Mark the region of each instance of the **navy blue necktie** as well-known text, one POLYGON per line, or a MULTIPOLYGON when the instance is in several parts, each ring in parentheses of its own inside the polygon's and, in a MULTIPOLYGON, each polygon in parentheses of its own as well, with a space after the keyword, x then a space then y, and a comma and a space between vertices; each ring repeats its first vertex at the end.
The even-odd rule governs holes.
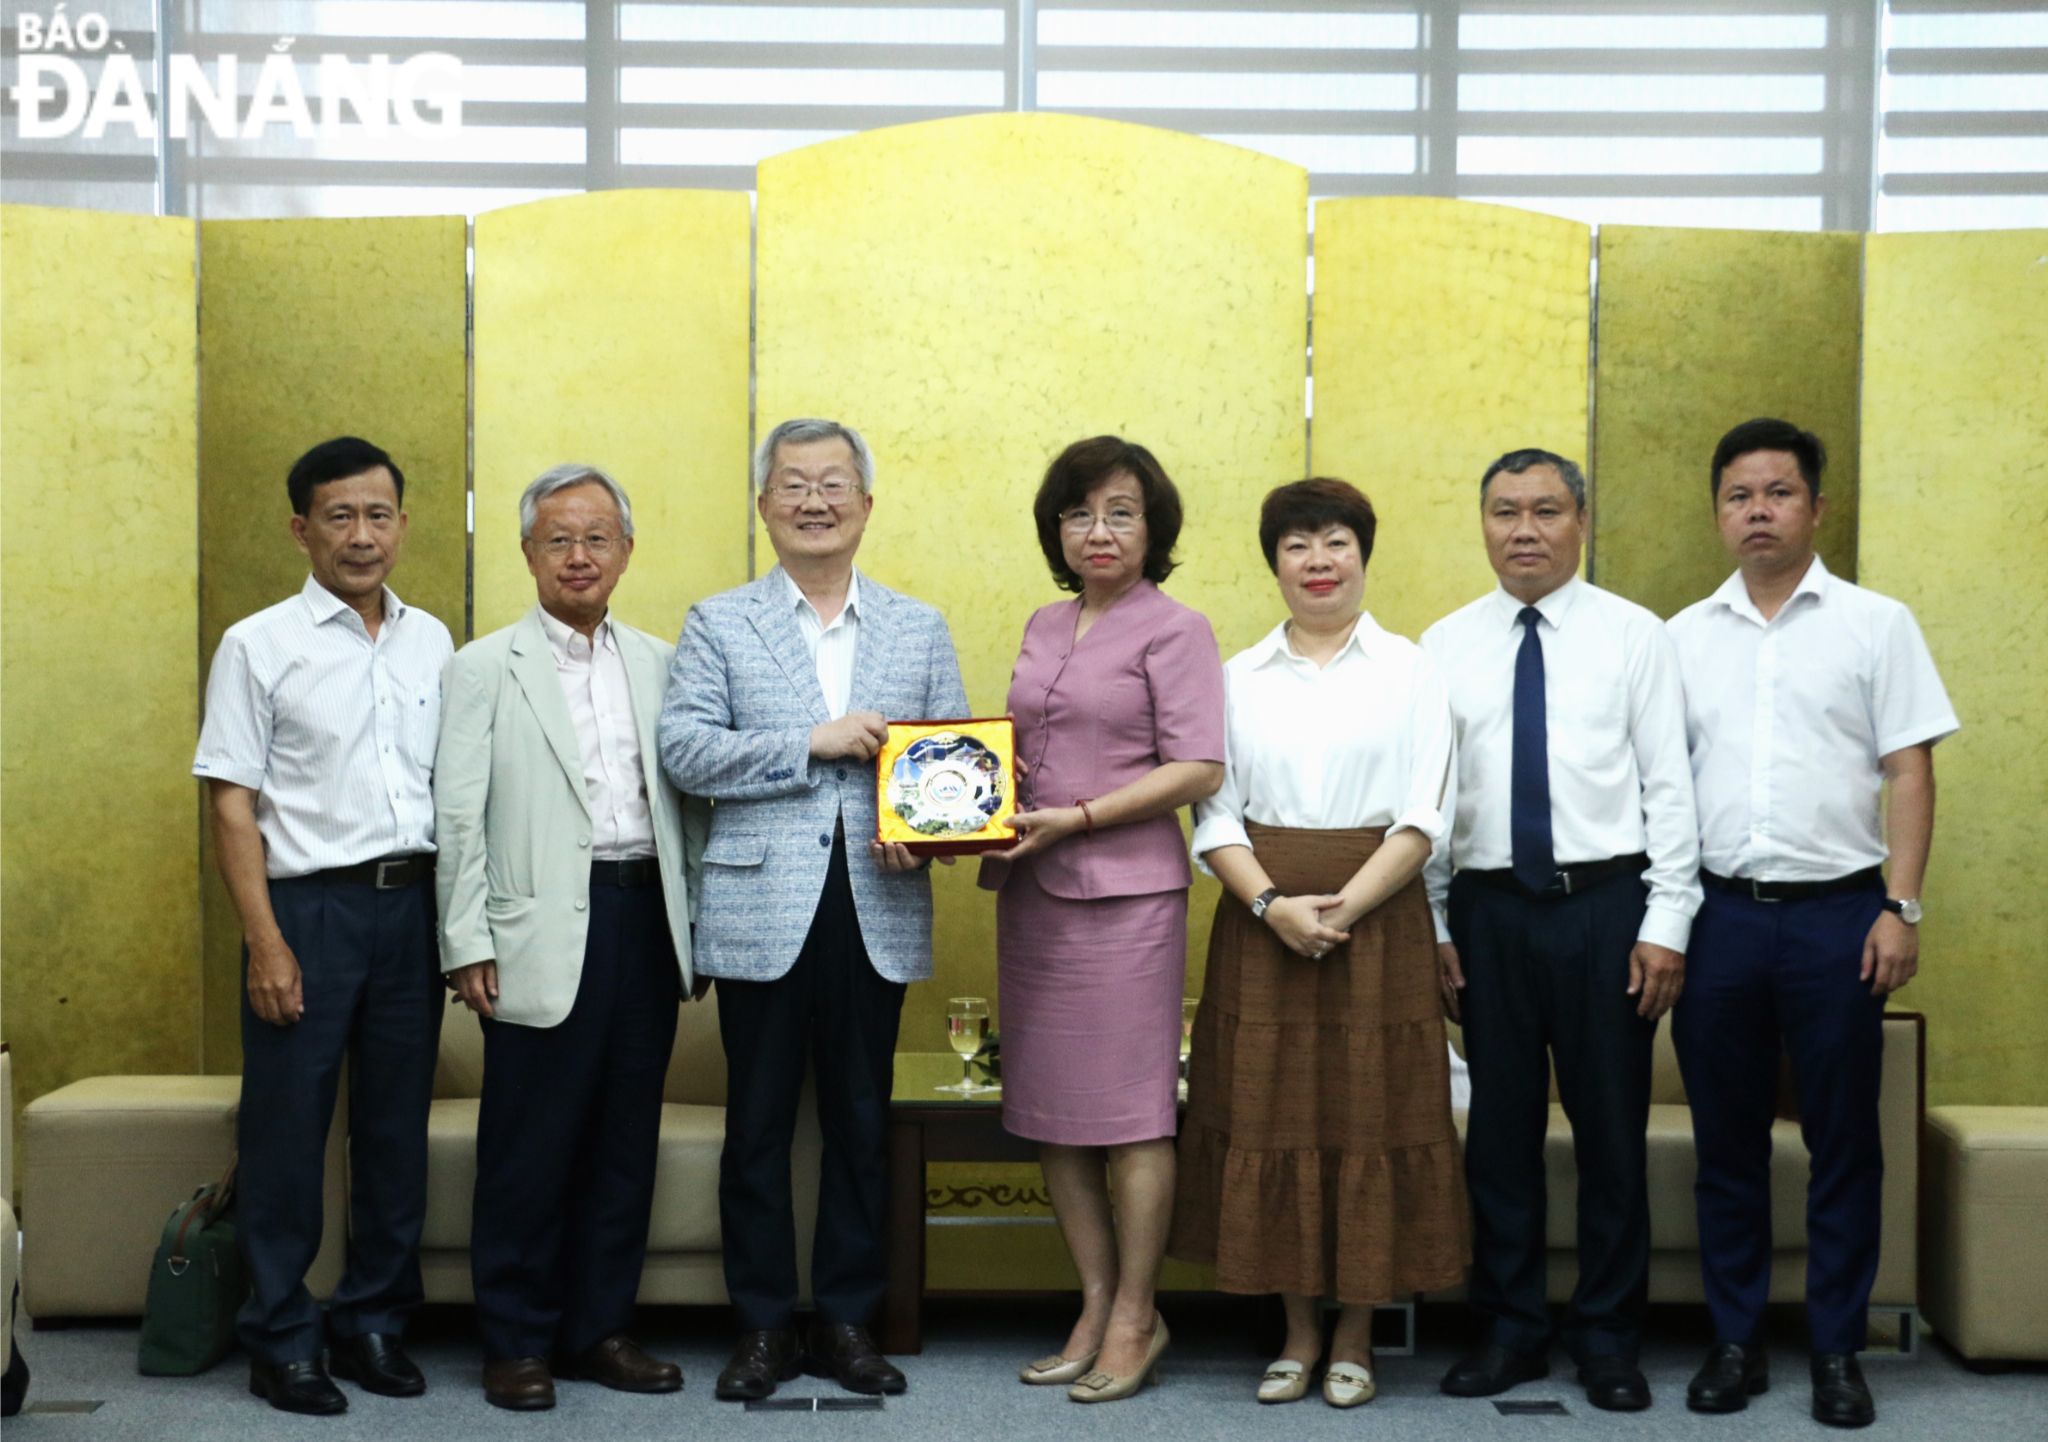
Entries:
POLYGON ((1547 731, 1544 660, 1538 627, 1542 614, 1533 607, 1524 607, 1517 618, 1525 629, 1515 664, 1511 785, 1511 850, 1513 875, 1526 887, 1537 892, 1549 886, 1556 877, 1547 765, 1547 731))

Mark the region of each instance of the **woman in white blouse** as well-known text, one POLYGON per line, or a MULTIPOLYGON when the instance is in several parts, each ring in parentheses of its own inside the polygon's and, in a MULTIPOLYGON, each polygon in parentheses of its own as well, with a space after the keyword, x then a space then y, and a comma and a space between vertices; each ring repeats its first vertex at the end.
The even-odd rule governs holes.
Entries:
POLYGON ((1261 1402, 1300 1399, 1322 1354, 1321 1299, 1341 1302, 1322 1388, 1327 1402, 1352 1407, 1374 1396, 1370 1330, 1372 1304, 1460 1282, 1469 1256, 1468 1208, 1452 1115, 1437 950, 1420 871, 1449 814, 1453 729, 1444 684, 1417 645, 1382 629, 1360 606, 1377 521, 1368 499, 1342 480, 1312 479, 1276 488, 1263 503, 1259 538, 1290 618, 1227 664, 1227 776, 1219 793, 1197 806, 1193 852, 1223 883, 1192 1048, 1187 1117, 1182 1128, 1172 1254, 1214 1264, 1223 1291, 1283 1295, 1287 1343, 1258 1386, 1261 1402))

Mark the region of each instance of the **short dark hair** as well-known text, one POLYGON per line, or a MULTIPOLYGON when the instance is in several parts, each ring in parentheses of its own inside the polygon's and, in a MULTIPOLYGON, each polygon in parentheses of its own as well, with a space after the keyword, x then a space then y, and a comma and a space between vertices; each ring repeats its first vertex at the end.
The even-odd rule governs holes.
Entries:
POLYGON ((1722 473, 1727 466, 1744 455, 1761 450, 1781 451, 1792 454, 1809 489, 1810 499, 1817 499, 1826 462, 1826 449, 1819 437, 1786 420, 1765 417, 1743 422, 1726 433, 1715 447, 1710 468, 1710 495, 1716 498, 1722 473))
POLYGON ((1550 466, 1556 470, 1581 512, 1586 511, 1588 496, 1586 479, 1580 465, 1557 453, 1539 448, 1522 448, 1505 453, 1490 464, 1483 474, 1481 484, 1481 500, 1483 508, 1489 483, 1499 473, 1518 475, 1538 466, 1550 466))
POLYGON ((287 490, 294 512, 302 517, 310 514, 314 489, 322 484, 355 476, 381 466, 391 473, 397 498, 402 506, 405 483, 403 473, 387 452, 372 443, 354 436, 343 436, 325 441, 311 448, 293 464, 287 478, 287 490))
POLYGON ((1261 506, 1259 533, 1260 544, 1269 568, 1277 573, 1277 551, 1280 541, 1291 532, 1315 534, 1334 524, 1348 527, 1358 539, 1361 566, 1371 558, 1376 530, 1376 514, 1367 496, 1342 479, 1314 477, 1282 485, 1269 492, 1261 506))
POLYGON ((1171 555, 1182 528, 1183 514, 1178 491, 1159 462, 1146 447, 1106 434, 1071 444, 1050 464, 1033 502, 1033 512, 1042 551, 1058 586, 1076 594, 1084 588, 1080 576, 1067 565, 1061 540, 1060 515, 1085 500, 1089 492, 1117 473, 1128 473, 1137 480, 1144 503, 1147 537, 1143 576, 1155 583, 1163 583, 1179 564, 1171 555))

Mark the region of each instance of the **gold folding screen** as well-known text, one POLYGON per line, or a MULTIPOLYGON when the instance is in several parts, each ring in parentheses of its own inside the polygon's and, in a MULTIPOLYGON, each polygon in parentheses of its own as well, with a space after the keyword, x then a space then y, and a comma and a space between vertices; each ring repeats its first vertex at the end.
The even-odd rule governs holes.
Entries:
POLYGON ((1820 435, 1830 449, 1825 488, 1829 506, 1819 545, 1830 570, 1852 579, 1856 573, 1861 235, 1611 226, 1599 231, 1598 329, 1600 354, 1595 383, 1595 566, 1601 584, 1667 617, 1715 589, 1734 568, 1715 530, 1707 476, 1714 444, 1732 425, 1756 416, 1785 417, 1820 435))
POLYGON ((2040 636, 2048 606, 2048 237, 2039 231, 1873 236, 1867 240, 1863 354, 1861 581, 1912 605, 1962 723, 1963 731, 1934 750, 1939 799, 1918 978, 1899 1003, 1928 1013, 1929 1102, 2042 1102, 2048 1067, 2048 1022, 2037 1000, 2041 955, 2031 897, 2048 864, 2048 833, 2040 813, 2048 788, 2048 653, 2040 636))
MULTIPOLYGON (((339 435, 355 434, 386 448, 405 475, 408 530, 390 585, 405 601, 437 616, 462 640, 467 587, 466 480, 466 222, 461 216, 401 219, 212 221, 201 224, 201 574, 201 676, 229 624, 298 592, 308 574, 305 559, 290 535, 285 479, 293 461, 314 443, 339 435)), ((213 862, 209 836, 203 856, 207 1069, 230 1072, 240 1067, 240 926, 213 862)))
POLYGON ((5 955, 3 1014, 21 1102, 77 1078, 105 1073, 194 1072, 200 1065, 198 810, 189 771, 197 712, 196 392, 194 234, 190 221, 7 205, 0 208, 0 413, 5 419, 5 485, 0 490, 0 561, 6 622, 0 630, 0 732, 5 732, 4 833, 0 833, 0 949, 5 955))
POLYGON ((1367 574, 1366 605, 1383 626, 1410 637, 1495 584, 1480 537, 1478 483, 1488 462, 1509 449, 1538 445, 1584 463, 1586 453, 1590 230, 1574 222, 1492 205, 1427 198, 1374 198, 1318 202, 1316 209, 1312 469, 1360 485, 1379 513, 1378 536, 1367 574))
POLYGON ((475 628, 479 636, 515 620, 534 604, 534 589, 518 545, 517 498, 534 476, 561 462, 589 462, 612 473, 632 498, 637 536, 632 566, 617 595, 620 617, 667 640, 676 637, 688 604, 746 578, 749 213, 746 195, 733 192, 640 190, 591 193, 493 211, 476 221, 475 628))

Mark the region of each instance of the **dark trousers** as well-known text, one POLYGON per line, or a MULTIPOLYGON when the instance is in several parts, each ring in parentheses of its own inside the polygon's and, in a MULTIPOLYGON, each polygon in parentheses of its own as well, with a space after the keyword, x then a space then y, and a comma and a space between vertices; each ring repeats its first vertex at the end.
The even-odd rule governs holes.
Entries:
POLYGON ((646 1254, 665 1078, 677 1026, 679 973, 660 885, 626 886, 591 884, 585 961, 574 1004, 563 1022, 545 1029, 484 1019, 485 1065, 478 1129, 471 1254, 478 1324, 487 1360, 556 1355, 572 1358, 629 1326, 646 1254))
POLYGON ((727 1130, 721 1159, 720 1202, 726 1283, 742 1330, 790 1326, 799 1292, 789 1156, 807 1062, 815 1066, 822 1162, 811 1281, 818 1316, 827 1323, 868 1324, 885 1288, 886 1147, 896 1038, 905 986, 877 974, 863 945, 848 878, 844 833, 836 838, 825 884, 804 944, 790 971, 770 982, 717 981, 721 1036, 728 1064, 727 1130))
POLYGON ((1645 911, 1646 889, 1638 876, 1620 873, 1571 896, 1538 899, 1498 890, 1467 875, 1453 878, 1447 917, 1467 981, 1462 1007, 1471 1092, 1465 1163, 1475 1219, 1470 1298, 1496 1343, 1521 1353, 1546 1350, 1552 1333, 1546 1294, 1546 1180, 1544 1150, 1552 1059, 1559 1097, 1571 1125, 1578 1176, 1578 1278, 1564 1324, 1565 1344, 1575 1357, 1636 1355, 1646 1294, 1649 1245, 1646 1139, 1655 1024, 1636 1015, 1637 998, 1628 995, 1629 959, 1645 911))
POLYGON ((393 890, 304 879, 271 882, 269 892, 276 920, 302 971, 304 1017, 289 1026, 274 1026, 255 1017, 244 990, 242 1009, 243 1077, 238 1126, 238 1235, 252 1290, 238 1317, 237 1335, 252 1357, 274 1363, 314 1359, 322 1346, 320 1311, 303 1283, 322 1233, 324 1156, 344 1057, 349 1061, 349 1235, 346 1270, 328 1308, 327 1329, 337 1337, 398 1332, 423 1295, 417 1253, 425 1212, 427 1121, 444 999, 435 936, 435 906, 432 880, 393 890))
POLYGON ((1674 1014, 1674 1038, 1692 1112, 1698 1163, 1696 1194, 1705 1296, 1720 1341, 1760 1342, 1771 1267, 1770 1159, 1781 1050, 1791 1057, 1803 1136, 1811 1156, 1807 1211, 1807 1307, 1812 1347, 1819 1352, 1854 1352, 1864 1347, 1869 1296, 1879 1258, 1883 1162, 1879 1116, 1883 1002, 1859 976, 1863 944, 1880 911, 1881 888, 1788 902, 1766 902, 1710 888, 1692 931, 1686 986, 1674 1014))

